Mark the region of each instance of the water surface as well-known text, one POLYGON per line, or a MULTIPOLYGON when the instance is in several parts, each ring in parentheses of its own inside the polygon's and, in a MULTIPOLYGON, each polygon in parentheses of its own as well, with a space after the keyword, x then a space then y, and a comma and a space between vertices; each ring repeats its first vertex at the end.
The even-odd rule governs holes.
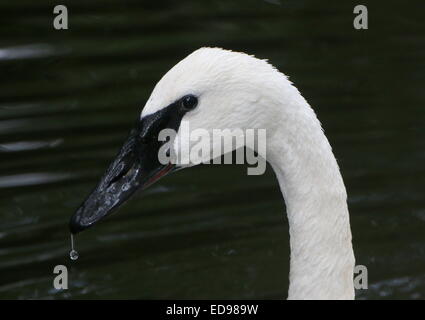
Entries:
POLYGON ((246 167, 238 165, 202 166, 173 174, 134 198, 115 215, 75 239, 80 258, 74 262, 69 260, 68 219, 94 185, 128 133, 155 84, 168 69, 192 51, 202 46, 216 46, 243 51, 265 58, 289 76, 317 112, 338 159, 347 186, 356 259, 369 269, 369 290, 358 291, 360 299, 425 299, 425 197, 424 73, 425 59, 423 1, 410 1, 409 6, 388 0, 385 5, 366 0, 370 14, 369 31, 355 31, 352 26, 354 1, 335 1, 326 6, 321 2, 304 0, 266 1, 167 1, 74 1, 68 4, 70 30, 56 31, 52 29, 53 1, 1 2, 0 59, 0 298, 25 299, 88 298, 286 298, 288 284, 289 250, 288 227, 283 200, 273 173, 269 168, 264 176, 246 176, 246 167), (54 265, 66 264, 70 271, 70 290, 57 292, 52 286, 54 265))

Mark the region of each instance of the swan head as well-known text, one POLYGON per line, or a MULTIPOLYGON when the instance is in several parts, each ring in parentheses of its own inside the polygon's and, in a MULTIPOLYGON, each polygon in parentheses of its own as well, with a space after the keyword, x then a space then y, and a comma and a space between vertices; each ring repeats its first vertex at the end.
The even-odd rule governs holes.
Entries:
POLYGON ((88 197, 72 217, 70 223, 71 233, 77 233, 91 226, 112 212, 128 199, 136 190, 143 189, 169 173, 181 168, 210 160, 214 156, 221 155, 227 146, 223 144, 218 151, 215 142, 203 147, 211 151, 203 154, 203 158, 196 162, 191 161, 182 150, 189 150, 195 142, 183 137, 182 123, 187 124, 190 133, 201 128, 205 132, 211 133, 216 129, 247 129, 265 128, 273 130, 274 107, 278 104, 276 100, 280 97, 285 88, 279 85, 288 81, 285 76, 265 61, 246 54, 215 48, 201 48, 188 56, 167 72, 157 84, 145 105, 138 120, 118 154, 109 167, 95 189, 88 197), (164 129, 174 130, 176 134, 168 150, 163 149, 166 141, 159 141, 158 137, 164 129), (176 163, 164 163, 160 161, 159 154, 161 150, 178 155, 180 160, 176 163))

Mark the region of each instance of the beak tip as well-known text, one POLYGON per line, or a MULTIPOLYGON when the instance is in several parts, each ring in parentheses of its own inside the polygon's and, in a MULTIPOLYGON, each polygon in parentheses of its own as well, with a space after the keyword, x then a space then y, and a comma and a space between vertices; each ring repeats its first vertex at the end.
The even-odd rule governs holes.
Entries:
POLYGON ((80 219, 79 219, 77 214, 74 214, 71 218, 70 222, 69 223, 69 227, 70 231, 72 234, 76 234, 80 232, 89 227, 90 226, 88 226, 81 224, 80 219))

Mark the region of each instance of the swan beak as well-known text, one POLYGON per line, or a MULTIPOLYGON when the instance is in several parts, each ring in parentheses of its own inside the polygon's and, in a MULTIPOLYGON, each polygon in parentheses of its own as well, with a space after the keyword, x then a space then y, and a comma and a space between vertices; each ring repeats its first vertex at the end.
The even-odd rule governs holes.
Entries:
POLYGON ((131 132, 118 154, 105 173, 96 187, 71 218, 69 226, 72 233, 75 234, 94 225, 97 222, 110 214, 134 194, 136 190, 146 188, 162 177, 174 170, 175 166, 171 164, 164 165, 159 162, 158 157, 158 152, 162 143, 153 139, 145 143, 140 137, 143 130, 139 124, 131 132))

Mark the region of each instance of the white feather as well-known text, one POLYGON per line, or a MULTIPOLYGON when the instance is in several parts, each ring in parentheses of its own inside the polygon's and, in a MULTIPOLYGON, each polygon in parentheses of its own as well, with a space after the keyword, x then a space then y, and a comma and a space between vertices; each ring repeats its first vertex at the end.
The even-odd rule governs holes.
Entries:
POLYGON ((231 128, 265 128, 267 132, 267 159, 276 173, 286 204, 289 223, 291 249, 289 299, 354 299, 353 277, 354 259, 345 187, 337 163, 327 139, 313 110, 285 75, 281 73, 267 62, 246 54, 224 50, 219 48, 201 48, 191 54, 176 65, 158 82, 144 108, 141 117, 155 112, 187 94, 196 94, 199 98, 199 107, 185 115, 183 120, 189 122, 191 130, 202 128, 209 130, 231 128))

